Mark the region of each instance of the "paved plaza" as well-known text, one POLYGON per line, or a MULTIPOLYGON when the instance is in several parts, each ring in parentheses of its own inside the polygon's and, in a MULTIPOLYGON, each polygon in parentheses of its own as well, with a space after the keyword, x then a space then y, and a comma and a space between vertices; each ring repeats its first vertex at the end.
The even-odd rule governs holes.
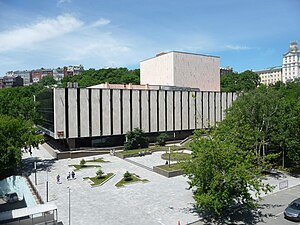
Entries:
MULTIPOLYGON (((165 160, 160 159, 163 152, 155 152, 151 155, 132 158, 128 161, 120 159, 114 156, 106 155, 94 156, 97 158, 101 157, 105 160, 110 162, 100 164, 105 173, 113 172, 116 175, 104 185, 96 187, 91 187, 88 180, 83 180, 84 177, 90 177, 95 176, 96 168, 88 168, 75 171, 76 175, 76 179, 67 181, 66 176, 75 168, 67 166, 71 164, 79 164, 81 158, 75 159, 54 160, 48 152, 41 145, 40 150, 34 149, 32 157, 25 153, 23 158, 28 165, 32 165, 32 161, 38 160, 37 184, 36 186, 42 198, 46 201, 46 193, 47 169, 49 170, 48 174, 49 188, 49 201, 55 203, 58 208, 58 219, 65 224, 69 224, 69 206, 71 214, 70 213, 71 224, 78 225, 92 224, 124 225, 129 224, 150 225, 177 225, 179 220, 181 224, 187 224, 192 223, 201 219, 194 211, 193 206, 194 201, 192 195, 192 191, 188 189, 187 177, 182 176, 167 178, 151 171, 152 166, 165 164, 165 160), (142 183, 142 182, 132 184, 119 188, 115 187, 116 183, 123 178, 123 174, 127 171, 137 174, 143 179, 147 179, 149 182, 142 183), (56 177, 59 173, 61 177, 61 184, 56 184, 56 177), (69 187, 71 189, 70 196, 71 204, 69 205, 69 187)), ((287 184, 289 188, 300 184, 300 179, 283 174, 271 175, 264 181, 276 186, 273 193, 282 193, 288 190, 285 186, 287 184), (280 184, 282 185, 284 191, 280 191, 280 184)), ((29 177, 35 184, 35 177, 33 172, 29 177)), ((268 195, 267 201, 271 201, 272 195, 268 195)), ((85 159, 93 159, 94 157, 86 157, 85 159)), ((195 224, 204 224, 202 221, 195 224)), ((98 165, 99 163, 88 163, 98 165)))
MULTIPOLYGON (((37 189, 44 200, 46 200, 46 185, 47 175, 46 168, 51 169, 48 173, 49 187, 49 200, 57 205, 59 220, 68 225, 69 202, 68 204, 68 187, 71 187, 71 224, 83 225, 87 224, 91 225, 96 224, 118 225, 135 224, 152 225, 157 224, 164 225, 178 224, 178 220, 182 224, 186 224, 195 221, 199 219, 198 215, 193 212, 193 200, 191 190, 188 190, 187 178, 182 176, 172 178, 168 178, 126 161, 110 155, 103 155, 99 156, 110 162, 100 164, 105 173, 111 172, 117 175, 102 186, 95 187, 91 187, 87 180, 83 180, 84 177, 91 176, 95 176, 96 168, 82 169, 76 172, 76 180, 66 181, 67 174, 74 168, 67 165, 72 164, 79 164, 81 159, 52 160, 52 157, 41 146, 39 150, 34 150, 31 159, 42 160, 38 163, 37 182, 37 189), (143 179, 147 179, 150 182, 142 183, 135 183, 119 188, 115 187, 116 183, 123 178, 123 174, 127 171, 137 174, 143 179), (62 183, 57 185, 56 181, 56 177, 59 173, 61 177, 62 183)), ((164 152, 157 152, 150 155, 131 159, 150 167, 154 165, 160 165, 166 162, 159 157, 164 152)), ((32 173, 30 178, 34 184, 34 174, 32 173)), ((93 157, 87 157, 84 159, 93 159, 93 157)))

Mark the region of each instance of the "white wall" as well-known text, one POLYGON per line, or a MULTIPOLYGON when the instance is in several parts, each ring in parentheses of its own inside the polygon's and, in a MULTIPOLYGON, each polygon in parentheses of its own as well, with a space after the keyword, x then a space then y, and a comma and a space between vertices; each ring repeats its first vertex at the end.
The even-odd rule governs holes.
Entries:
POLYGON ((220 58, 216 57, 200 55, 183 53, 174 52, 174 86, 182 86, 187 87, 198 88, 202 91, 220 91, 220 58))
POLYGON ((162 85, 174 85, 173 66, 173 53, 169 53, 163 55, 146 60, 141 62, 140 65, 140 84, 162 85))
POLYGON ((168 52, 168 53, 140 62, 141 84, 160 85, 167 85, 185 87, 200 88, 201 91, 220 91, 220 58, 218 57, 195 54, 186 53, 178 52, 168 52))

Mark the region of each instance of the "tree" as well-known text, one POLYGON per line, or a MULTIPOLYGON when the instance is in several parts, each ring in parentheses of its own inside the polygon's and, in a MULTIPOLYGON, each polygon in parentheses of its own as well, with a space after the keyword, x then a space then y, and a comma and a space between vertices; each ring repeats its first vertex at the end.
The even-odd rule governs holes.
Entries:
POLYGON ((86 87, 103 83, 108 82, 108 83, 117 84, 126 84, 130 83, 135 84, 139 84, 140 78, 140 73, 139 69, 131 70, 126 69, 128 68, 109 68, 105 69, 98 69, 100 70, 91 69, 83 71, 81 75, 69 76, 64 77, 61 82, 63 82, 61 86, 66 87, 68 81, 69 82, 77 82, 80 88, 81 87, 86 87))
POLYGON ((14 88, 0 89, 0 114, 7 115, 14 117, 18 117, 24 120, 31 120, 35 122, 36 122, 39 117, 39 116, 36 110, 35 110, 38 105, 38 103, 34 100, 34 96, 38 95, 38 93, 42 92, 43 88, 42 86, 36 85, 32 85, 34 86, 20 87, 14 88))
POLYGON ((217 132, 222 133, 224 139, 229 139, 238 144, 238 146, 246 151, 254 151, 261 159, 273 164, 281 165, 280 156, 283 156, 283 150, 287 158, 287 164, 284 166, 295 166, 300 158, 300 105, 299 101, 300 95, 300 84, 296 82, 292 82, 285 85, 275 85, 270 87, 262 86, 246 93, 241 94, 228 111, 225 119, 218 126, 217 132))
POLYGON ((125 150, 134 149, 142 148, 146 148, 149 146, 149 142, 147 136, 146 138, 145 134, 142 129, 136 128, 132 131, 128 131, 126 134, 126 140, 127 140, 124 145, 125 150))
POLYGON ((82 167, 86 167, 86 162, 83 158, 80 162, 80 166, 82 167))
POLYGON ((43 86, 52 85, 56 84, 58 82, 52 77, 54 76, 47 75, 46 77, 45 75, 42 79, 42 84, 43 86))
POLYGON ((255 200, 251 194, 251 192, 255 194, 255 196, 259 196, 260 191, 266 192, 270 190, 269 186, 263 184, 260 178, 261 176, 261 167, 254 164, 256 157, 252 152, 247 152, 239 148, 234 142, 223 140, 219 133, 213 130, 204 137, 202 135, 202 131, 194 131, 194 141, 192 145, 192 158, 185 166, 186 173, 189 179, 190 188, 193 188, 193 193, 196 204, 196 208, 200 211, 209 211, 213 217, 218 217, 222 215, 231 207, 237 205, 245 205, 253 207, 255 206, 255 200))
POLYGON ((104 173, 102 169, 100 168, 99 168, 96 173, 98 179, 101 179, 103 177, 104 173))
POLYGON ((132 174, 127 171, 126 171, 123 176, 125 181, 130 181, 134 178, 132 178, 132 174))
POLYGON ((168 138, 168 135, 165 133, 161 133, 157 138, 157 144, 161 146, 165 146, 167 138, 168 138))
POLYGON ((241 73, 233 73, 221 76, 220 83, 221 81, 221 91, 226 92, 236 92, 247 91, 255 89, 260 83, 260 79, 259 75, 252 71, 248 70, 245 71, 241 73))
POLYGON ((20 166, 22 157, 22 148, 30 147, 31 146, 36 147, 40 143, 43 138, 42 135, 36 135, 36 130, 33 126, 32 122, 23 120, 18 118, 14 118, 10 116, 0 115, 0 165, 1 177, 12 174, 17 167, 20 166))

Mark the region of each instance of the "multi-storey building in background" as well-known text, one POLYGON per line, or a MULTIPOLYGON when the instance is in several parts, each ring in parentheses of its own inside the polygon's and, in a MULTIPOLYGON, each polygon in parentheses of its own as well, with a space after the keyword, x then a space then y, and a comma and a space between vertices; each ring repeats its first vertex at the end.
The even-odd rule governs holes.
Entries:
POLYGON ((19 76, 15 77, 11 76, 6 76, 4 77, 3 78, 3 87, 7 88, 16 87, 23 86, 23 78, 22 78, 19 76))
POLYGON ((295 80, 295 79, 300 78, 300 52, 298 49, 297 42, 295 41, 291 41, 289 51, 285 54, 283 56, 282 66, 278 66, 260 70, 254 71, 260 76, 261 80, 261 84, 262 83, 266 85, 274 84, 279 81, 283 82, 284 83, 295 80))
MULTIPOLYGON (((45 68, 30 70, 26 70, 8 71, 2 79, 1 81, 0 88, 11 87, 12 87, 11 82, 13 78, 20 77, 24 80, 23 81, 22 87, 23 85, 25 86, 40 82, 44 76, 49 76, 53 77, 56 81, 60 81, 63 77, 68 76, 79 75, 84 71, 84 67, 81 65, 78 66, 74 66, 62 67, 64 68, 59 67, 55 69, 45 69, 45 68)), ((19 83, 19 81, 21 79, 17 79, 19 83)))
POLYGON ((228 66, 224 68, 221 67, 220 70, 220 74, 221 76, 231 74, 233 73, 233 68, 229 66, 228 66))
POLYGON ((278 67, 267 68, 262 70, 256 71, 255 72, 259 75, 261 79, 261 83, 267 85, 274 84, 279 81, 282 81, 282 67, 280 66, 276 66, 278 67))
POLYGON ((3 87, 3 78, 0 78, 0 89, 4 88, 3 87))
POLYGON ((64 67, 64 76, 70 76, 79 75, 84 71, 84 67, 81 65, 77 66, 72 66, 64 67))
POLYGON ((300 52, 298 49, 297 43, 298 42, 294 41, 290 43, 290 47, 288 52, 287 53, 283 55, 282 74, 282 80, 284 83, 288 81, 291 81, 295 79, 300 77, 300 52))
POLYGON ((18 77, 19 75, 22 79, 23 77, 23 85, 26 86, 30 85, 32 83, 31 72, 26 70, 22 71, 13 71, 13 77, 18 77))

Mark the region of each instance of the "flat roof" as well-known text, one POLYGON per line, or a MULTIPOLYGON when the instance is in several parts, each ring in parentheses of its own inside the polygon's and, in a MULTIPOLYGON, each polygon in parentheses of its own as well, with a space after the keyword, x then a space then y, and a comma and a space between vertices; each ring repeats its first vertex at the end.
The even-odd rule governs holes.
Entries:
POLYGON ((282 68, 282 66, 275 66, 273 67, 267 68, 259 70, 258 70, 253 71, 257 73, 258 72, 268 71, 275 70, 281 70, 282 68))
POLYGON ((202 56, 217 58, 220 58, 220 56, 215 56, 203 54, 196 53, 192 53, 179 51, 170 51, 166 52, 158 53, 159 54, 153 57, 151 57, 141 61, 139 62, 143 62, 154 58, 157 58, 163 55, 171 53, 187 54, 191 55, 202 56), (159 55, 160 54, 162 55, 159 55))
POLYGON ((2 212, 0 214, 0 221, 4 221, 9 220, 16 219, 28 216, 50 211, 57 210, 57 206, 56 205, 47 203, 48 204, 40 204, 34 207, 29 207, 2 212))

